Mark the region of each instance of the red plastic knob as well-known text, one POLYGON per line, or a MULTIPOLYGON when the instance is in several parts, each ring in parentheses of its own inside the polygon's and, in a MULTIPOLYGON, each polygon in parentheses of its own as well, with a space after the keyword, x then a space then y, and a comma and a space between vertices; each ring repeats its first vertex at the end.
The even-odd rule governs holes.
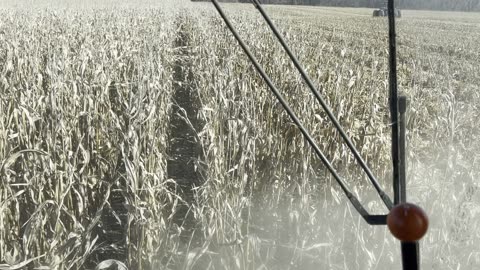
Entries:
POLYGON ((416 205, 409 203, 403 203, 393 207, 387 217, 387 224, 390 231, 395 237, 401 241, 408 242, 414 242, 421 239, 424 236, 428 229, 428 218, 425 212, 421 208, 416 205))

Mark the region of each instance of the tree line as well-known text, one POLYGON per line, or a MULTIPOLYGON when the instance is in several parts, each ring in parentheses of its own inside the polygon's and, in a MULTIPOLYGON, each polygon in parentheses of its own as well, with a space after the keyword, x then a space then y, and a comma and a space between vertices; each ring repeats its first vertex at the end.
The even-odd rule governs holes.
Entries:
MULTIPOLYGON (((403 9, 423 9, 432 10, 455 11, 480 11, 480 0, 396 0, 396 7, 403 9)), ((261 0, 260 2, 264 4, 274 4, 297 5, 312 5, 325 6, 348 7, 356 7, 379 8, 385 5, 385 0, 261 0)), ((219 0, 222 2, 232 2, 249 3, 249 0, 219 0)), ((210 1, 208 0, 190 0, 194 2, 203 1, 210 1)))

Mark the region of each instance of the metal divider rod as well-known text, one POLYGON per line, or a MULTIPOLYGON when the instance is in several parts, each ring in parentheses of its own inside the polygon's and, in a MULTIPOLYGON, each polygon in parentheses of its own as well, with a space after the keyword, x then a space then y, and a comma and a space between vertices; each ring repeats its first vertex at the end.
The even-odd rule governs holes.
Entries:
MULTIPOLYGON (((391 117, 392 129, 392 157, 393 167, 394 203, 398 204, 406 201, 406 186, 405 145, 405 118, 404 114, 406 109, 406 101, 404 97, 398 98, 396 46, 395 11, 395 0, 388 0, 389 41, 390 56, 389 59, 390 71, 389 76, 390 86, 389 93, 391 117), (400 124, 401 130, 399 130, 399 106, 401 114, 402 122, 400 124)), ((402 264, 404 270, 418 270, 420 267, 419 241, 415 242, 401 242, 402 264)))
POLYGON ((395 204, 402 203, 406 203, 406 176, 407 172, 406 163, 406 120, 407 98, 404 96, 400 96, 398 100, 399 114, 400 119, 399 120, 399 178, 398 183, 395 188, 396 188, 395 204))
POLYGON ((322 152, 308 132, 303 126, 300 121, 283 98, 283 97, 274 85, 269 77, 265 72, 256 59, 242 40, 216 0, 211 0, 220 15, 233 35, 256 69, 283 107, 292 120, 297 126, 316 154, 321 160, 328 170, 333 176, 347 197, 360 215, 370 224, 376 216, 371 216, 361 204, 352 192, 348 188, 345 183, 322 152))
MULTIPOLYGON (((398 112, 398 99, 397 78, 396 45, 395 17, 394 0, 388 0, 389 40, 389 64, 390 68, 389 73, 389 97, 391 120, 391 146, 393 169, 393 178, 394 188, 398 187, 398 182, 400 178, 399 165, 399 145, 398 112)), ((394 198, 394 203, 398 205, 398 198, 394 198)), ((396 192, 398 196, 398 192, 396 192)))
POLYGON ((296 57, 292 52, 275 26, 266 13, 261 4, 258 0, 251 0, 251 1, 259 11, 277 38, 292 61, 311 91, 314 95, 335 127, 361 167, 368 177, 379 195, 388 209, 392 209, 393 204, 390 198, 383 190, 380 186, 377 180, 364 160, 354 145, 329 107, 320 95, 318 91, 296 57))
POLYGON ((401 242, 402 263, 403 267, 404 270, 419 270, 420 268, 420 261, 419 242, 417 241, 415 242, 401 242))
MULTIPOLYGON (((398 97, 399 119, 399 178, 394 187, 395 193, 395 198, 396 204, 406 202, 406 132, 406 120, 407 98, 403 96, 398 97)), ((402 264, 404 269, 413 270, 418 270, 420 266, 419 242, 401 242, 402 264)))

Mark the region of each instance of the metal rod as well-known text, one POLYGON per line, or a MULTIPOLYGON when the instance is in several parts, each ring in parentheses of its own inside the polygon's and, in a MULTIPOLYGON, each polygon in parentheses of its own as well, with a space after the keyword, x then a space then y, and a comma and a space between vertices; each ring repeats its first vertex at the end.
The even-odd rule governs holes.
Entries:
POLYGON ((296 57, 292 52, 275 26, 266 13, 261 4, 258 0, 251 0, 251 1, 259 11, 277 38, 292 61, 311 91, 314 95, 320 104, 348 147, 351 151, 357 161, 368 177, 381 198, 384 202, 388 209, 392 209, 393 204, 389 196, 383 191, 375 177, 348 136, 335 116, 329 107, 321 96, 311 80, 301 65, 296 57))
MULTIPOLYGON (((399 134, 399 123, 398 119, 399 113, 399 105, 404 105, 406 111, 406 104, 399 104, 398 95, 397 75, 396 42, 395 15, 395 0, 388 0, 389 41, 389 47, 390 51, 389 60, 390 70, 389 77, 390 87, 389 95, 392 130, 392 153, 393 171, 394 197, 395 205, 401 202, 405 202, 406 196, 405 180, 406 176, 405 159, 405 138, 400 138, 401 134, 399 134)), ((418 242, 402 242, 401 245, 402 260, 403 270, 418 270, 420 266, 420 259, 419 246, 418 242)), ((405 132, 404 127, 402 132, 405 132)))
POLYGON ((339 175, 314 141, 308 132, 303 126, 295 114, 288 105, 278 90, 273 84, 271 80, 260 65, 238 34, 218 3, 217 0, 211 0, 220 15, 233 35, 256 69, 283 107, 292 120, 297 126, 316 154, 321 160, 340 186, 343 191, 354 207, 365 220, 370 223, 369 214, 350 190, 349 190, 344 181, 339 175))
POLYGON ((400 117, 399 122, 399 171, 400 177, 396 188, 398 195, 395 196, 397 203, 406 203, 406 176, 407 172, 406 163, 406 120, 407 98, 404 96, 400 96, 398 100, 399 116, 400 117))
POLYGON ((403 269, 406 270, 419 270, 420 268, 420 263, 419 242, 402 242, 401 244, 402 260, 403 269))
MULTIPOLYGON (((391 146, 393 169, 393 174, 394 188, 398 187, 400 177, 399 170, 399 141, 398 118, 398 100, 397 77, 396 54, 396 40, 395 23, 394 0, 388 0, 389 38, 389 48, 390 52, 389 57, 389 64, 390 68, 389 75, 389 97, 391 120, 391 140, 392 138, 391 146)), ((398 203, 398 197, 396 201, 394 197, 394 202, 398 203)), ((400 193, 394 192, 398 195, 400 193)))

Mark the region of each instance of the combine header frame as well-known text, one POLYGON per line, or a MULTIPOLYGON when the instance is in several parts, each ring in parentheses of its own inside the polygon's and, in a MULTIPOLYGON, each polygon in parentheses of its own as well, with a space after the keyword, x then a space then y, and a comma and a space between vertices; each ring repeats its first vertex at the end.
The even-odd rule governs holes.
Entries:
POLYGON ((425 234, 428 227, 428 219, 425 213, 418 207, 406 202, 406 190, 405 119, 407 103, 406 97, 398 96, 397 78, 395 18, 397 14, 393 0, 386 1, 386 8, 389 25, 389 104, 391 117, 392 139, 391 143, 392 153, 394 201, 384 192, 368 166, 359 153, 333 113, 321 96, 320 93, 294 55, 258 0, 249 0, 257 8, 286 52, 313 94, 322 107, 333 124, 376 190, 386 207, 391 212, 387 215, 371 215, 367 211, 347 186, 346 182, 342 179, 289 106, 280 92, 275 86, 241 38, 219 4, 217 0, 211 0, 216 9, 235 38, 258 72, 292 120, 299 129, 309 144, 339 185, 356 210, 369 225, 387 225, 394 236, 401 240, 402 263, 404 270, 416 270, 420 268, 419 239, 425 234), (422 226, 415 227, 415 236, 406 228, 398 224, 404 224, 413 219, 422 226), (394 214, 402 213, 399 223, 395 223, 395 219, 400 218, 394 214))

